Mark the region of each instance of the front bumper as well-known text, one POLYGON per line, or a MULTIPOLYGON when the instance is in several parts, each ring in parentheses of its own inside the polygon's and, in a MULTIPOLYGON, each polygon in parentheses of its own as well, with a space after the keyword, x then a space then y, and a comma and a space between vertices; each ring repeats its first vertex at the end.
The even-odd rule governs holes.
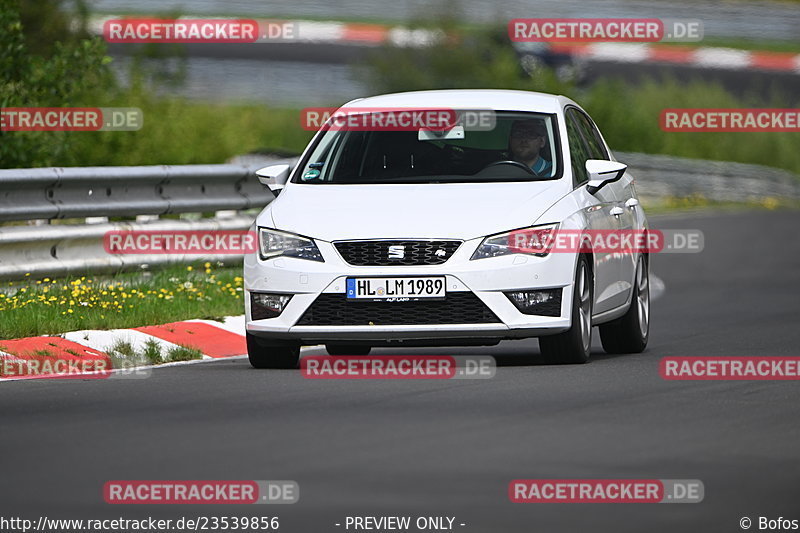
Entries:
MULTIPOLYGON (((334 341, 388 343, 404 341, 429 342, 437 344, 483 342, 557 334, 570 328, 570 307, 576 259, 575 254, 553 253, 544 258, 518 254, 470 261, 471 256, 483 238, 465 241, 446 263, 433 266, 356 267, 345 262, 330 242, 315 241, 326 262, 316 262, 288 257, 261 260, 256 253, 247 255, 244 262, 246 328, 248 333, 277 342, 286 341, 304 344, 334 341), (321 294, 340 294, 344 298, 346 277, 381 277, 404 276, 445 276, 448 295, 459 292, 474 294, 498 319, 490 322, 457 324, 450 323, 390 324, 336 325, 328 324, 298 325, 304 314, 321 294), (562 287, 561 314, 556 317, 525 314, 519 311, 503 291, 562 287), (267 319, 252 320, 249 292, 285 293, 294 295, 279 317, 267 319)), ((406 302, 396 302, 388 305, 402 306, 406 302)))

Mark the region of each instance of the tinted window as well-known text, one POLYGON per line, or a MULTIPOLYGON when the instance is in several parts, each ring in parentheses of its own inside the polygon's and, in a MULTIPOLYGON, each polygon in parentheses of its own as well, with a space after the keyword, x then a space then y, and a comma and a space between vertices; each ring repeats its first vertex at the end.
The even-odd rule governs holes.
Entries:
POLYGON ((582 135, 589 149, 590 159, 597 159, 608 160, 608 156, 598 131, 589 118, 584 114, 572 108, 569 113, 575 117, 580 129, 582 135))
POLYGON ((536 113, 508 112, 496 112, 496 123, 491 130, 465 130, 462 138, 439 138, 414 129, 410 131, 360 130, 327 127, 302 163, 293 181, 310 184, 433 183, 453 182, 532 181, 558 178, 560 174, 556 138, 557 126, 553 115, 536 113))
POLYGON ((580 127, 574 110, 570 109, 566 111, 566 123, 571 163, 574 178, 573 185, 577 186, 588 181, 588 175, 585 167, 585 163, 589 158, 589 151, 583 138, 580 131, 580 127))

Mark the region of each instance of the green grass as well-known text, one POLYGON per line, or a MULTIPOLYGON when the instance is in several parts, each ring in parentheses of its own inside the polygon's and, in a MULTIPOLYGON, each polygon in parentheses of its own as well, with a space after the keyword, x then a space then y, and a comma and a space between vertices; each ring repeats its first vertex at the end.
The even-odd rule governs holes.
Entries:
POLYGON ((144 122, 142 129, 130 132, 71 132, 65 140, 69 145, 68 160, 52 161, 53 165, 118 165, 203 164, 222 163, 232 156, 259 151, 300 153, 314 133, 300 128, 300 109, 280 109, 254 104, 221 104, 191 101, 172 97, 134 96, 124 102, 116 102, 117 106, 138 107, 143 110, 144 122))
POLYGON ((713 210, 718 211, 743 210, 753 210, 800 209, 800 201, 769 197, 765 198, 760 201, 741 202, 717 201, 698 194, 685 197, 641 198, 642 204, 648 215, 675 213, 683 211, 713 210))
MULTIPOLYGON (((170 267, 159 272, 123 274, 111 277, 77 277, 10 282, 0 290, 0 339, 9 339, 79 330, 125 328, 159 324, 196 318, 215 319, 243 314, 244 310, 241 268, 219 268, 209 263, 201 263, 193 266, 170 267)), ((171 354, 171 358, 180 358, 181 354, 171 354)))
POLYGON ((153 339, 148 339, 145 343, 143 348, 137 351, 129 342, 118 340, 105 351, 111 358, 114 368, 130 368, 148 365, 155 365, 172 362, 202 359, 202 353, 195 348, 183 346, 176 346, 168 349, 164 353, 158 342, 153 339))
POLYGON ((734 108, 793 107, 787 103, 791 96, 777 93, 760 95, 734 96, 718 85, 705 82, 682 83, 671 79, 647 81, 636 87, 610 82, 601 82, 585 91, 574 90, 569 94, 587 110, 596 122, 612 149, 622 151, 671 155, 692 158, 757 164, 785 169, 800 175, 800 153, 797 149, 798 132, 665 132, 660 129, 659 116, 663 108, 734 108))

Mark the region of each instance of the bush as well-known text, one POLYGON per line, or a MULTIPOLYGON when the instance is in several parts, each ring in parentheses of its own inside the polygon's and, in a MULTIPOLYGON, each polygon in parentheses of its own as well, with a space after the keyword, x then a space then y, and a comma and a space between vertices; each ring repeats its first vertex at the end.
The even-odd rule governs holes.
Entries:
MULTIPOLYGON (((108 65, 110 58, 105 57, 105 44, 98 38, 87 38, 79 24, 77 30, 71 30, 70 17, 63 12, 59 1, 26 2, 24 11, 17 0, 0 0, 0 34, 3 40, 0 51, 0 107, 59 106, 81 106, 88 102, 95 107, 100 97, 106 97, 115 85, 108 65), (38 23, 39 27, 25 28, 20 20, 23 12, 30 24, 38 23), (33 42, 42 44, 31 46, 33 42)), ((0 132, 0 167, 21 167, 44 166, 61 160, 69 151, 73 138, 66 132, 0 132)))

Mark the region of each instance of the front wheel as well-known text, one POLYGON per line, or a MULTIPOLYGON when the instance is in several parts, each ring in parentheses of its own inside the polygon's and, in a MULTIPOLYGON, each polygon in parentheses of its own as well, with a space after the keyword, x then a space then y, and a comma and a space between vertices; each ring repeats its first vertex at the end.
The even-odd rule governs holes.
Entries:
POLYGON ((570 329, 560 334, 540 337, 539 342, 541 354, 547 362, 555 364, 581 364, 587 362, 590 354, 592 327, 591 323, 593 291, 593 284, 588 262, 586 256, 580 256, 576 268, 576 276, 574 286, 570 329))
POLYGON ((300 352, 300 345, 271 345, 254 335, 246 332, 246 339, 249 362, 254 368, 263 369, 269 368, 276 369, 292 369, 298 367, 300 352))
POLYGON ((643 352, 648 343, 649 335, 650 299, 649 286, 649 273, 648 262, 644 257, 640 257, 637 264, 636 276, 634 284, 630 307, 624 316, 607 324, 599 326, 601 341, 605 352, 609 354, 638 353, 643 352))

